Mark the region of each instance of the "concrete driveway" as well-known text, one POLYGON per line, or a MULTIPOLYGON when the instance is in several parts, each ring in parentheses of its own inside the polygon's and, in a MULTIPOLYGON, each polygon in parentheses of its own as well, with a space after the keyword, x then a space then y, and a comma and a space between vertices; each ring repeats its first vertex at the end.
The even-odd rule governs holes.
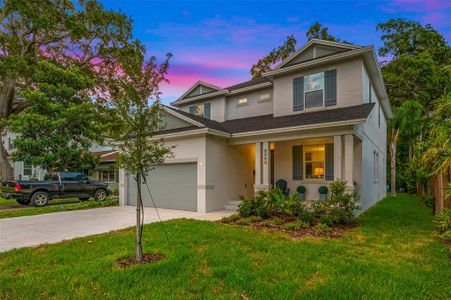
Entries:
MULTIPOLYGON (((126 228, 135 225, 136 207, 127 206, 125 207, 111 207, 37 215, 2 219, 0 219, 0 252, 6 251, 15 248, 34 246, 46 243, 54 243, 74 238, 103 233, 115 230, 126 228)), ((199 220, 218 220, 225 216, 231 215, 231 211, 222 211, 210 213, 202 213, 176 210, 166 209, 158 209, 162 220, 168 220, 182 218, 189 218, 199 220)), ((154 208, 145 208, 145 223, 150 223, 158 221, 158 217, 154 208)))

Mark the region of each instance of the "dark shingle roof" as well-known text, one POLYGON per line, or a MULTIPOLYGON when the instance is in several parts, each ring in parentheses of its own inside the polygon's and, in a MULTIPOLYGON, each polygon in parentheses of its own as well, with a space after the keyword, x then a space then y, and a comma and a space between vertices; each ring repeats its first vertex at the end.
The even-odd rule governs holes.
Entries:
MULTIPOLYGON (((192 114, 175 108, 169 106, 165 106, 168 108, 172 110, 197 122, 202 124, 206 127, 216 130, 227 132, 227 130, 222 126, 220 122, 219 122, 202 117, 198 116, 192 114)), ((197 129, 200 127, 196 127, 197 129)))
POLYGON ((220 123, 231 133, 237 133, 254 131, 280 128, 296 126, 300 126, 338 122, 366 118, 369 114, 374 106, 374 103, 355 106, 332 109, 289 115, 285 116, 275 117, 272 115, 267 115, 240 119, 230 120, 220 123))
MULTIPOLYGON (((267 115, 238 119, 228 120, 224 122, 219 122, 201 117, 170 107, 169 108, 204 125, 202 128, 209 128, 227 133, 239 133, 298 126, 323 124, 367 118, 375 104, 369 103, 360 105, 303 113, 277 117, 271 115, 267 115)), ((187 131, 200 128, 195 126, 191 126, 171 130, 176 132, 183 131, 187 131)), ((169 133, 167 130, 160 133, 169 133)))
POLYGON ((268 78, 264 77, 258 77, 260 78, 253 79, 240 83, 230 86, 224 89, 231 91, 240 89, 268 82, 271 82, 268 78))

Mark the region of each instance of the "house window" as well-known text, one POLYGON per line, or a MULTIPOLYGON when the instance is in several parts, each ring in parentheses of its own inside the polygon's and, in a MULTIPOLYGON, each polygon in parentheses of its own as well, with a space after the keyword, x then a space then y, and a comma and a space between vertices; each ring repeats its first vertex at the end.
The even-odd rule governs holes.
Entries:
POLYGON ((262 102, 269 101, 270 99, 270 94, 268 93, 264 93, 259 95, 259 100, 257 101, 262 102))
POLYGON ((248 105, 246 104, 248 104, 248 99, 246 98, 240 98, 242 99, 238 99, 238 106, 248 105))
POLYGON ((32 174, 32 164, 29 164, 24 162, 23 169, 23 175, 26 176, 31 176, 32 174))
POLYGON ((325 169, 325 144, 319 145, 310 145, 304 146, 304 150, 305 172, 305 179, 324 179, 325 169))
POLYGON ((378 107, 378 125, 380 129, 381 121, 381 108, 379 104, 378 107))
POLYGON ((306 109, 320 107, 324 107, 324 73, 318 73, 310 75, 304 77, 304 91, 305 107, 306 109))
POLYGON ((8 138, 8 149, 11 150, 15 149, 15 146, 13 141, 12 138, 8 138))
POLYGON ((379 156, 377 152, 375 150, 373 153, 373 163, 374 177, 374 181, 376 184, 379 180, 379 156))
POLYGON ((106 182, 116 182, 116 172, 114 171, 101 171, 100 178, 101 181, 106 182))
POLYGON ((205 103, 203 104, 190 106, 189 109, 189 113, 193 114, 194 115, 199 116, 210 119, 211 113, 211 103, 205 103))

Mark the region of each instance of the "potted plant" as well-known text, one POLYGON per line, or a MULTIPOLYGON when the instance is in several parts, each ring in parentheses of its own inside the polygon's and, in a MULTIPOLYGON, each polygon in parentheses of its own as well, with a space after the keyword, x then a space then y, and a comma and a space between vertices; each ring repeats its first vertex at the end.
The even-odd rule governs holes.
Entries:
POLYGON ((319 189, 320 200, 326 200, 327 198, 328 188, 325 186, 320 186, 319 189))
POLYGON ((306 190, 305 186, 299 186, 298 188, 297 186, 298 199, 303 200, 305 200, 305 196, 306 190))

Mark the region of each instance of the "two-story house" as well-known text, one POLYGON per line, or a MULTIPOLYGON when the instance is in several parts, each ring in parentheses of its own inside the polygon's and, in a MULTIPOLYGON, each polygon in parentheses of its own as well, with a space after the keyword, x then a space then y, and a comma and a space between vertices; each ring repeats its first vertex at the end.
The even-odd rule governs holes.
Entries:
MULTIPOLYGON (((361 196, 360 205, 364 211, 386 195, 386 140, 387 120, 393 117, 373 47, 365 47, 313 39, 276 67, 259 78, 224 88, 208 83, 199 81, 169 106, 165 108, 165 128, 156 138, 163 138, 166 144, 177 146, 174 150, 175 157, 150 172, 149 180, 153 197, 158 207, 206 212, 220 210, 231 200, 237 200, 240 195, 252 196, 256 190, 271 188, 278 179, 286 180, 291 191, 295 192, 298 186, 306 186, 306 199, 319 199, 318 188, 338 179, 347 181, 349 189, 356 190, 361 196)), ((120 171, 120 199, 124 205, 133 205, 136 200, 136 188, 133 178, 120 171)), ((153 206, 147 190, 143 188, 145 205, 153 206)))

